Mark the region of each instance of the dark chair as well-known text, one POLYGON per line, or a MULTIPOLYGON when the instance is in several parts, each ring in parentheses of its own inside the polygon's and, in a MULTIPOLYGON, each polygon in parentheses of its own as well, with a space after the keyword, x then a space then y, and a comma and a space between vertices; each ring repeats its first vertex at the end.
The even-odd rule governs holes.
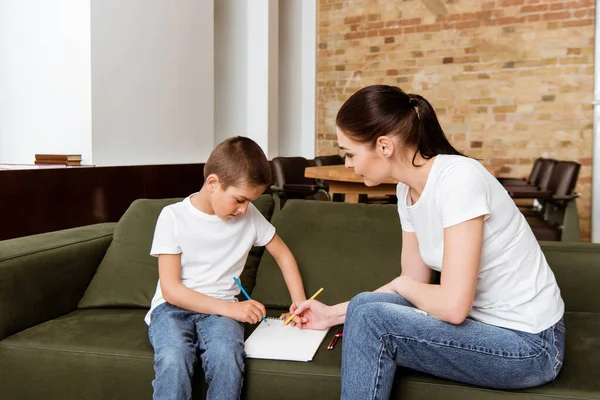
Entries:
MULTIPOLYGON (((537 159, 541 161, 535 162, 539 165, 538 169, 531 179, 531 181, 527 180, 517 184, 508 182, 504 183, 503 184, 508 191, 515 190, 547 190, 552 173, 557 161, 553 159, 537 159)), ((520 204, 518 207, 525 216, 534 216, 537 212, 540 206, 538 202, 534 201, 533 204, 520 204)))
MULTIPOLYGON (((329 155, 327 156, 318 156, 314 158, 314 165, 318 166, 343 165, 345 163, 344 158, 339 155, 329 155)), ((332 201, 337 201, 344 202, 344 194, 334 194, 331 198, 332 201)), ((317 179, 317 183, 323 187, 329 193, 329 185, 327 181, 323 180, 317 179)))
POLYGON ((535 161, 537 165, 533 165, 537 170, 532 172, 527 180, 509 180, 503 180, 503 178, 498 178, 501 183, 507 188, 527 186, 534 188, 545 190, 548 186, 550 178, 557 161, 553 159, 539 159, 535 161))
POLYGON ((552 172, 545 190, 534 190, 526 188, 513 188, 508 190, 513 199, 536 199, 539 204, 531 213, 524 213, 529 224, 538 240, 567 241, 580 241, 579 220, 575 201, 578 196, 574 191, 580 169, 580 164, 576 162, 560 161, 553 166, 552 172))
POLYGON ((274 184, 271 188, 272 192, 278 196, 283 200, 292 198, 297 199, 305 199, 309 197, 316 198, 321 192, 329 199, 329 194, 323 187, 319 185, 315 179, 305 177, 305 168, 314 165, 310 161, 303 157, 276 157, 272 160, 274 184))
POLYGON ((539 182, 542 167, 546 160, 543 158, 539 158, 535 160, 529 175, 527 178, 503 177, 498 178, 498 180, 502 185, 507 186, 515 186, 526 185, 537 186, 539 182))
POLYGON ((314 158, 314 166, 318 166, 339 165, 344 164, 344 158, 339 155, 330 155, 328 156, 318 156, 314 158))

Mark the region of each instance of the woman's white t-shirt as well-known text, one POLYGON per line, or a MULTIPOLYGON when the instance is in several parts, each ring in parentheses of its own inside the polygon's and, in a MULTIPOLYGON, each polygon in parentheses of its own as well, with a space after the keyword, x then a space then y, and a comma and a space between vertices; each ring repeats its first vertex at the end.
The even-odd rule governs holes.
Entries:
POLYGON ((455 155, 437 155, 434 160, 424 190, 416 203, 412 205, 408 186, 402 183, 397 185, 398 208, 402 229, 416 234, 422 259, 426 265, 441 272, 444 247, 444 229, 483 215, 484 223, 482 251, 474 300, 469 316, 475 320, 494 325, 532 333, 538 333, 550 327, 560 320, 564 312, 564 303, 554 276, 528 223, 502 185, 477 160, 455 155))

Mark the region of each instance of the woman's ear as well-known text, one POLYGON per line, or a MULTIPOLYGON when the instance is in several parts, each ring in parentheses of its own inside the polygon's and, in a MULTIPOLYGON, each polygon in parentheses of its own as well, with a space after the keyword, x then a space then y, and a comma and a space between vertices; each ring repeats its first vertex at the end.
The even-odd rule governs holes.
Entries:
POLYGON ((388 158, 392 156, 394 152, 395 148, 395 144, 393 140, 389 137, 385 136, 380 136, 376 142, 376 150, 382 157, 388 158))

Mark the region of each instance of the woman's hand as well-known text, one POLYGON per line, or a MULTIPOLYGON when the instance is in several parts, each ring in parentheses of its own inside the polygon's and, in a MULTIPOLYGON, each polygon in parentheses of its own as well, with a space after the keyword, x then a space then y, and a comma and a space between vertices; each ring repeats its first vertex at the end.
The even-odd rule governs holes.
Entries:
POLYGON ((329 328, 333 325, 330 321, 329 311, 330 307, 316 300, 311 299, 298 303, 291 304, 290 313, 296 314, 296 315, 289 325, 296 326, 301 329, 317 329, 317 330, 329 328))
POLYGON ((406 277, 401 275, 390 282, 381 287, 374 291, 377 292, 381 292, 397 294, 401 294, 400 289, 402 286, 404 280, 406 280, 406 277))

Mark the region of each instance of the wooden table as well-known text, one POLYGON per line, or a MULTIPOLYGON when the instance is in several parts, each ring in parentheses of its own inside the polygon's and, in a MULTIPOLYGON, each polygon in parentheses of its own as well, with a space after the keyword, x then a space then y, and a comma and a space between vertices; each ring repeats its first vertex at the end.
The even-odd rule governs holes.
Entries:
POLYGON ((362 177, 354 172, 352 168, 347 168, 343 165, 333 165, 331 166, 323 166, 307 167, 305 170, 305 177, 326 180, 329 185, 329 192, 332 197, 337 193, 345 195, 345 202, 352 203, 358 203, 359 194, 374 195, 396 195, 396 186, 398 182, 392 179, 387 179, 378 186, 370 187, 365 185, 362 177))
MULTIPOLYGON (((332 197, 334 193, 345 194, 345 202, 352 203, 358 203, 359 195, 362 194, 382 196, 383 195, 395 195, 398 181, 391 179, 387 179, 378 186, 370 187, 366 186, 362 177, 354 172, 352 168, 347 168, 343 165, 333 165, 331 166, 318 166, 305 168, 305 177, 326 180, 329 185, 329 192, 332 197)), ((499 171, 497 166, 485 166, 492 175, 497 176, 499 171)))

